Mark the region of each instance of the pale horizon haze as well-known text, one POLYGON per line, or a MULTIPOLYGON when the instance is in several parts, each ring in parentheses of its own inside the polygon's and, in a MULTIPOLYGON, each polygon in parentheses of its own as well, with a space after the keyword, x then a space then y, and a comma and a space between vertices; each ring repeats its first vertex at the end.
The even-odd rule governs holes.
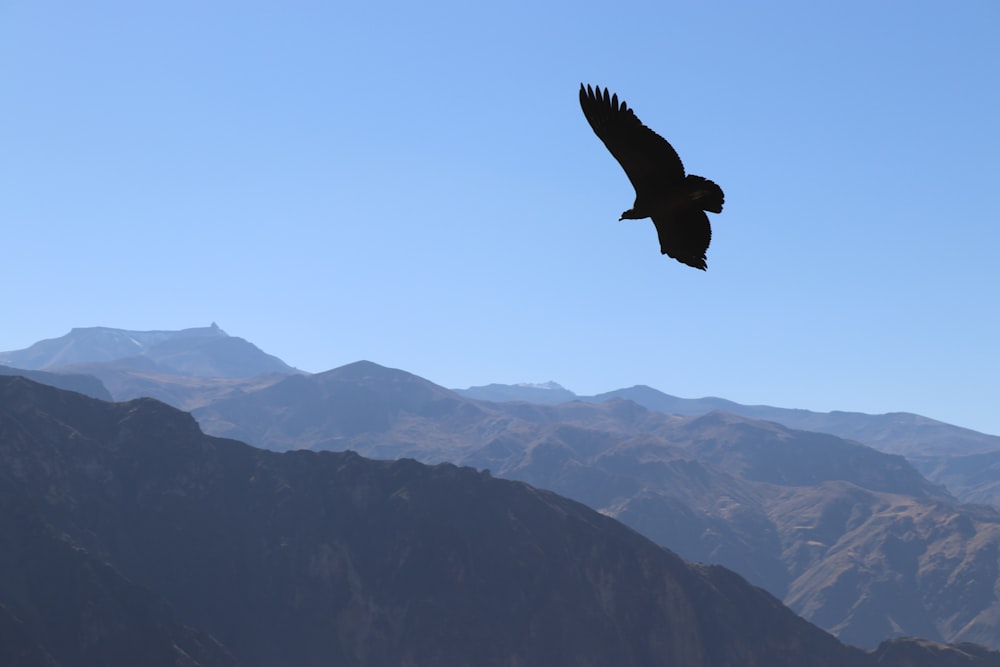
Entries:
POLYGON ((320 372, 362 359, 409 371, 446 387, 554 381, 581 395, 644 384, 680 397, 720 396, 737 402, 824 411, 909 412, 1000 435, 1000 38, 1000 5, 995 0, 830 3, 524 2, 87 2, 9 0, 0 4, 0 350, 11 351, 91 325, 144 331, 217 325, 302 370, 320 372), (580 82, 609 87, 677 150, 688 171, 717 181, 725 192, 725 211, 715 216, 706 273, 661 256, 651 221, 617 221, 635 195, 623 171, 587 125, 577 101, 580 82))

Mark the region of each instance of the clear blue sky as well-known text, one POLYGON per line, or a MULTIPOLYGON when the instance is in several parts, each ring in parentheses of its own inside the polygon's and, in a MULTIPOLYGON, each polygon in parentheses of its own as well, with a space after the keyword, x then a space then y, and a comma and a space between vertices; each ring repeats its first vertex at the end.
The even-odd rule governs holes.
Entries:
POLYGON ((0 285, 0 350, 18 349, 84 325, 159 330, 218 324, 305 371, 320 372, 361 358, 407 370, 446 386, 554 380, 583 395, 641 383, 684 397, 715 395, 738 401, 818 410, 909 411, 1000 435, 1000 4, 994 0, 850 2, 300 2, 8 0, 0 4, 0 285), (727 193, 704 274, 662 256, 650 221, 617 222, 634 197, 626 176, 587 125, 577 103, 580 81, 609 86, 676 147, 689 171, 717 180, 727 193))

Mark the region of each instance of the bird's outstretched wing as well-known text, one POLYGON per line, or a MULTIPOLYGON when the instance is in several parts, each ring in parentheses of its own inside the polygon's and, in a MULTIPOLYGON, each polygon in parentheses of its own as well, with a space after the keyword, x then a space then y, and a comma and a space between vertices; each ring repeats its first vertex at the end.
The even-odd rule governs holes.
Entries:
POLYGON ((643 124, 626 104, 619 101, 616 94, 610 95, 606 88, 602 93, 601 88, 581 85, 580 92, 580 103, 585 117, 596 134, 623 168, 636 191, 655 189, 671 182, 681 182, 684 178, 684 167, 678 155, 668 141, 643 124))
POLYGON ((707 269, 706 253, 711 240, 711 227, 706 213, 698 208, 688 208, 667 216, 656 216, 652 218, 657 231, 662 253, 687 265, 703 270, 707 269))

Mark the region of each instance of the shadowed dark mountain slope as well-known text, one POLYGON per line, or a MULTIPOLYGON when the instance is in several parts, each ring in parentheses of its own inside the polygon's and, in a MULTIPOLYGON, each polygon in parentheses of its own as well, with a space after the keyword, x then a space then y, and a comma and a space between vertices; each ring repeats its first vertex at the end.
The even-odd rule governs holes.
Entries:
MULTIPOLYGON (((22 490, 11 488, 6 479, 0 483, 0 665, 78 666, 139 665, 210 667, 237 664, 225 648, 207 633, 187 627, 165 601, 133 582, 44 519, 38 503, 22 490)), ((13 433, 1 424, 0 447, 6 450, 13 440, 25 437, 25 432, 13 433)), ((5 464, 20 461, 4 455, 5 464)))
POLYGON ((554 494, 451 465, 428 467, 409 460, 379 463, 350 453, 268 452, 201 434, 191 417, 150 399, 118 404, 101 402, 15 378, 0 378, 0 490, 5 506, 4 556, 19 552, 22 566, 0 569, 0 602, 27 630, 23 631, 60 664, 83 664, 71 658, 87 649, 86 641, 54 639, 45 629, 63 620, 86 622, 91 612, 60 606, 68 589, 104 608, 130 610, 136 643, 148 624, 153 637, 173 636, 217 652, 223 664, 224 649, 210 638, 218 638, 241 664, 446 665, 872 665, 874 657, 846 646, 789 612, 774 598, 722 568, 692 566, 616 522, 554 494), (48 526, 73 548, 63 550, 37 535, 48 526), (59 566, 50 579, 31 574, 59 566), (171 609, 184 623, 169 627, 171 609), (52 563, 52 550, 72 557, 52 563), (41 587, 28 600, 23 593, 31 586, 41 587))
POLYGON ((971 660, 993 665, 1000 659, 1000 653, 974 644, 965 643, 945 646, 924 640, 902 639, 885 642, 875 653, 878 665, 896 665, 900 667, 916 667, 920 665, 933 665, 937 667, 960 667, 967 664, 971 660))

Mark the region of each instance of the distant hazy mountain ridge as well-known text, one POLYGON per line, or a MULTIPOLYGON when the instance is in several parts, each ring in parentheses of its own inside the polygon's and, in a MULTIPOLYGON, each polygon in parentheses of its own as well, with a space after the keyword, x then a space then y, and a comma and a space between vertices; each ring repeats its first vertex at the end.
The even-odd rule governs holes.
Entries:
POLYGON ((186 376, 227 377, 233 378, 254 376, 267 373, 292 373, 297 371, 276 357, 265 353, 244 339, 230 336, 214 323, 210 327, 193 328, 176 331, 135 331, 101 327, 75 328, 62 337, 40 341, 23 350, 0 352, 0 363, 29 370, 62 369, 117 362, 133 369, 186 376))
POLYGON ((524 385, 491 384, 467 389, 453 389, 460 395, 487 401, 522 401, 534 403, 548 403, 575 400, 600 403, 613 398, 625 398, 651 410, 680 415, 696 415, 719 409, 752 418, 777 422, 795 429, 823 432, 859 441, 883 451, 917 457, 953 456, 1000 451, 1000 436, 988 435, 910 413, 890 413, 879 415, 839 411, 825 413, 760 405, 744 405, 723 398, 709 397, 690 399, 676 397, 642 384, 590 396, 581 396, 561 387, 558 394, 547 395, 524 385), (559 400, 547 400, 548 395, 559 400))
POLYGON ((494 384, 454 391, 469 398, 492 401, 525 401, 539 403, 559 403, 578 399, 577 395, 552 381, 538 384, 524 383, 514 385, 494 384))

